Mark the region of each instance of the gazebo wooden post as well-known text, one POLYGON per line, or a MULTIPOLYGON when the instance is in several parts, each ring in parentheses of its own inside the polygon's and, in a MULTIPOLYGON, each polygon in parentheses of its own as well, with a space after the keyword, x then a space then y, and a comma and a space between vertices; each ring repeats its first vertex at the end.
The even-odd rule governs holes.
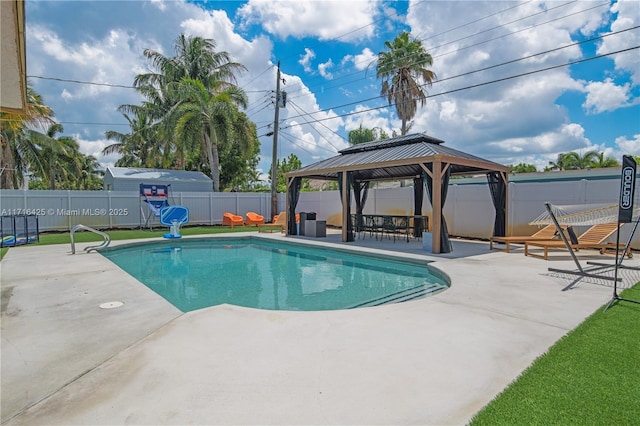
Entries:
POLYGON ((511 232, 509 230, 510 221, 509 218, 510 211, 509 210, 509 176, 507 172, 500 172, 500 175, 504 182, 505 186, 506 195, 505 202, 505 235, 511 235, 511 232))
POLYGON ((432 164, 433 175, 432 178, 432 212, 433 220, 432 243, 432 253, 437 254, 441 253, 441 238, 440 238, 442 222, 441 196, 442 192, 442 187, 441 170, 442 164, 440 160, 436 159, 432 164))
MULTIPOLYGON (((285 204, 285 215, 287 219, 286 225, 285 228, 285 236, 289 236, 289 216, 290 194, 290 186, 292 183, 294 178, 289 176, 286 176, 286 183, 285 204)), ((275 214, 277 213, 272 213, 275 214)))
POLYGON ((351 220, 348 216, 347 206, 348 198, 350 194, 350 190, 348 184, 348 172, 343 170, 342 175, 342 195, 341 193, 342 201, 342 242, 348 242, 348 220, 351 220))

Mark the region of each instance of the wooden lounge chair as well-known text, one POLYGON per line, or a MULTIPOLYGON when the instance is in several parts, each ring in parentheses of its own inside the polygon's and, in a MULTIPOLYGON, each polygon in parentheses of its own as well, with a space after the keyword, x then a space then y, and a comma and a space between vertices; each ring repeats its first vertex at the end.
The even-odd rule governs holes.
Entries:
POLYGON ((227 212, 223 214, 222 226, 231 226, 232 228, 235 226, 242 226, 244 225, 244 221, 242 217, 228 212, 227 212))
POLYGON ((258 226, 266 223, 263 216, 258 214, 254 212, 247 212, 246 214, 246 218, 245 223, 247 226, 254 225, 258 226))
MULTIPOLYGON (((494 248, 494 243, 505 243, 505 248, 503 251, 510 253, 510 244, 524 244, 529 241, 543 240, 545 241, 552 240, 557 230, 553 223, 542 228, 532 235, 526 236, 495 236, 490 238, 490 250, 494 249, 494 248)), ((566 229, 566 225, 561 228, 566 229)), ((497 250, 502 250, 498 248, 495 248, 497 250)))
MULTIPOLYGON (((606 240, 624 224, 622 223, 608 223, 604 224, 598 224, 592 226, 577 238, 577 243, 569 241, 572 250, 587 249, 599 249, 600 253, 604 253, 608 250, 615 247, 615 243, 605 243, 606 240)), ((529 241, 525 242, 525 256, 540 257, 538 258, 548 259, 548 255, 549 249, 566 249, 567 247, 563 241, 553 240, 545 241, 529 241), (543 249, 543 254, 535 253, 530 250, 534 247, 543 249)))
POLYGON ((257 225, 258 227, 258 232, 273 232, 274 230, 279 231, 284 231, 287 225, 286 214, 285 212, 282 212, 275 216, 274 217, 274 221, 271 223, 266 224, 266 223, 261 224, 257 225))

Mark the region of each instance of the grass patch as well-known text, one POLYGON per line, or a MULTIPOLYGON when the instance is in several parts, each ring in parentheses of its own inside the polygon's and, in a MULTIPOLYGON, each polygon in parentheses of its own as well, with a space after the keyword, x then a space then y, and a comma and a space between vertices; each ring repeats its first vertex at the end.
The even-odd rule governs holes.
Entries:
MULTIPOLYGON (((156 230, 142 230, 138 229, 116 230, 110 230, 102 231, 109 235, 112 241, 132 239, 155 238, 160 238, 170 230, 164 228, 159 228, 156 230)), ((184 236, 203 235, 238 232, 244 232, 257 231, 257 227, 239 226, 233 228, 220 226, 203 226, 201 227, 185 227, 180 229, 180 234, 184 236)), ((39 240, 39 245, 61 244, 70 244, 70 232, 63 233, 41 234, 39 240)), ((98 242, 103 241, 102 236, 89 231, 81 231, 74 233, 74 238, 75 242, 98 242)))
MULTIPOLYGON (((490 425, 626 425, 637 424, 640 417, 640 378, 638 372, 638 356, 640 352, 640 304, 618 301, 605 312, 602 307, 559 341, 545 354, 540 357, 514 382, 471 420, 471 426, 490 425)), ((619 294, 624 298, 640 301, 640 282, 619 294)))
MULTIPOLYGON (((184 227, 180 229, 180 234, 184 236, 205 235, 225 233, 246 232, 257 231, 257 227, 253 226, 238 226, 233 228, 224 226, 197 226, 193 227, 184 227)), ((169 232, 167 228, 159 228, 153 231, 136 229, 116 230, 108 230, 102 231, 109 235, 112 241, 132 239, 155 238, 160 238, 165 234, 169 232)), ((38 242, 33 244, 39 245, 71 244, 70 232, 56 232, 54 233, 40 233, 38 242)), ((91 242, 99 242, 103 241, 102 236, 89 231, 79 231, 74 234, 74 239, 76 243, 91 242)), ((10 247, 4 247, 0 249, 0 258, 1 260, 4 256, 10 247)))

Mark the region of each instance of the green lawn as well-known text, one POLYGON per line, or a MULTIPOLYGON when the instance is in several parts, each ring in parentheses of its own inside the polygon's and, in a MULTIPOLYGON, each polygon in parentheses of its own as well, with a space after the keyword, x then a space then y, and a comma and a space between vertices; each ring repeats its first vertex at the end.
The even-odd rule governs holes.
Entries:
MULTIPOLYGON (((605 313, 601 308, 558 342, 545 354, 539 358, 514 382, 493 401, 478 413, 471 422, 472 426, 493 425, 640 425, 640 304, 617 300, 605 313)), ((640 282, 618 295, 624 298, 640 301, 640 282)))
MULTIPOLYGON (((196 227, 185 227, 180 229, 180 234, 184 236, 203 235, 237 232, 257 231, 257 227, 253 226, 237 226, 232 228, 225 226, 198 226, 196 227)), ((141 230, 137 229, 131 230, 111 230, 103 231, 110 236, 111 241, 132 239, 151 238, 161 237, 170 231, 166 228, 158 228, 154 230, 141 230)), ((60 233, 41 234, 39 240, 39 244, 70 244, 70 232, 60 233)), ((87 230, 74 233, 74 240, 77 242, 84 242, 103 241, 103 237, 87 230)))
MULTIPOLYGON (((257 227, 253 226, 238 226, 233 228, 225 226, 197 226, 193 227, 185 227, 180 229, 180 234, 187 236, 238 232, 257 231, 257 227)), ((103 232, 107 233, 112 241, 120 240, 150 238, 161 237, 170 231, 166 228, 160 227, 153 231, 136 229, 130 230, 108 230, 103 232)), ((39 242, 35 245, 67 244, 71 243, 69 232, 57 232, 53 233, 41 233, 39 236, 39 242)), ((102 236, 88 231, 79 231, 74 234, 74 238, 75 242, 99 242, 103 241, 102 236)), ((5 247, 0 250, 0 260, 4 257, 9 248, 5 247)))

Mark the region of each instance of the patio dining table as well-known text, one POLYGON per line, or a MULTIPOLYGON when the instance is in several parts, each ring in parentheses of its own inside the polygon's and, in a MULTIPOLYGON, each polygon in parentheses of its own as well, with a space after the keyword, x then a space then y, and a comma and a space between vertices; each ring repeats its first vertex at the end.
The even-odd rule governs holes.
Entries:
POLYGON ((422 238, 422 233, 428 229, 428 216, 416 215, 396 215, 374 214, 361 214, 363 215, 352 214, 352 222, 354 231, 358 234, 362 234, 363 239, 368 232, 369 236, 382 239, 386 233, 388 239, 393 235, 394 242, 399 235, 405 237, 407 242, 409 241, 411 236, 418 238, 422 238))

